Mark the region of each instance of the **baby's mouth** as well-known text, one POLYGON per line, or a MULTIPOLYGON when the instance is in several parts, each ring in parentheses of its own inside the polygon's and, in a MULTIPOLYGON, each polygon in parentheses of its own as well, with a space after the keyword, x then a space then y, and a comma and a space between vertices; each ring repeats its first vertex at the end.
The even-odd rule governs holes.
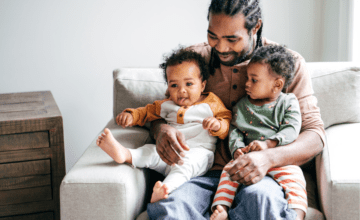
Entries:
POLYGON ((178 102, 180 103, 183 103, 187 98, 181 97, 183 98, 178 98, 178 102))

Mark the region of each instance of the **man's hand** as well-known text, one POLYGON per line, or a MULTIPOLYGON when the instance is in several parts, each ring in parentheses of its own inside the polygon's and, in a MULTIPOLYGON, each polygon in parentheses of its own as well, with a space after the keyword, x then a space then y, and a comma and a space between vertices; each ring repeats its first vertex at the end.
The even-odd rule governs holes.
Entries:
POLYGON ((123 112, 119 114, 116 118, 116 123, 124 128, 130 126, 134 125, 133 124, 133 117, 130 113, 126 112, 123 112))
POLYGON ((160 124, 156 126, 160 126, 158 130, 155 135, 156 137, 156 149, 161 159, 166 163, 171 166, 177 164, 182 165, 184 161, 180 158, 185 156, 185 154, 184 150, 186 150, 187 151, 191 149, 187 146, 184 135, 175 128, 172 127, 166 124, 160 124))
POLYGON ((203 128, 206 130, 210 130, 215 131, 215 132, 219 130, 221 126, 220 121, 214 117, 208 117, 203 120, 203 128))
POLYGON ((266 150, 262 151, 258 151, 238 156, 236 159, 228 163, 224 168, 225 171, 227 171, 232 181, 236 181, 242 184, 249 185, 255 184, 261 180, 266 175, 267 171, 271 168, 271 164, 266 150))

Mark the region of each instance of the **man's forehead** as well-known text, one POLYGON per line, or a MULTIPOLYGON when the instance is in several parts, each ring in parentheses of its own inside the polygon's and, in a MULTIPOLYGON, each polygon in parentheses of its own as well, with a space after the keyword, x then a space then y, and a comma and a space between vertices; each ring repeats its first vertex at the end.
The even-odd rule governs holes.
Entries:
POLYGON ((245 27, 245 19, 244 15, 240 13, 233 16, 229 16, 221 13, 219 14, 214 14, 210 13, 209 17, 209 21, 208 32, 216 35, 227 36, 241 36, 242 32, 247 31, 245 27))

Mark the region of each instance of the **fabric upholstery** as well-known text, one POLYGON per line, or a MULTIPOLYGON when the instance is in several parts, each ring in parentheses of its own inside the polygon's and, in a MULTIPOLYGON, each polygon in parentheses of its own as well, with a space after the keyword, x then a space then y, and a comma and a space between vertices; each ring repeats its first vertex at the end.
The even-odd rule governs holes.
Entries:
POLYGON ((360 213, 359 209, 360 205, 360 171, 359 173, 360 161, 359 156, 360 150, 357 135, 359 135, 360 123, 354 123, 350 124, 344 124, 332 126, 326 130, 327 138, 327 146, 324 150, 321 156, 317 157, 316 164, 318 176, 320 202, 327 220, 338 219, 347 220, 360 219, 360 213))
MULTIPOLYGON (((61 218, 64 220, 68 219, 87 220, 134 219, 140 212, 146 208, 147 199, 153 187, 148 184, 149 180, 149 172, 145 169, 136 169, 124 164, 118 164, 99 147, 96 144, 97 136, 74 166, 67 174, 63 180, 60 188, 61 194, 61 218)), ((144 128, 136 127, 123 129, 115 124, 113 119, 105 126, 110 129, 116 139, 121 141, 124 146, 130 148, 135 148, 151 142, 148 131, 144 128)))
POLYGON ((330 62, 325 64, 320 62, 318 63, 307 63, 307 67, 311 74, 313 88, 320 108, 321 115, 324 122, 324 127, 327 128, 332 125, 343 123, 360 122, 360 65, 356 65, 355 63, 343 62, 330 62))

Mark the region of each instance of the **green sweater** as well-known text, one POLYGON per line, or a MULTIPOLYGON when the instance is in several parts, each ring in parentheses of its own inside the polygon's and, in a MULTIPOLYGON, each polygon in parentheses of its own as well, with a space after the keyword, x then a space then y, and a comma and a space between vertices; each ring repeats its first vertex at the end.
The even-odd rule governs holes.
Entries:
POLYGON ((229 132, 229 146, 232 156, 237 149, 242 148, 246 146, 253 141, 256 140, 264 141, 268 139, 280 141, 278 145, 285 145, 291 143, 297 138, 301 128, 301 115, 298 101, 295 95, 291 93, 281 93, 277 100, 271 103, 260 106, 253 105, 249 100, 247 96, 243 97, 233 108, 233 120, 232 120, 229 132))

